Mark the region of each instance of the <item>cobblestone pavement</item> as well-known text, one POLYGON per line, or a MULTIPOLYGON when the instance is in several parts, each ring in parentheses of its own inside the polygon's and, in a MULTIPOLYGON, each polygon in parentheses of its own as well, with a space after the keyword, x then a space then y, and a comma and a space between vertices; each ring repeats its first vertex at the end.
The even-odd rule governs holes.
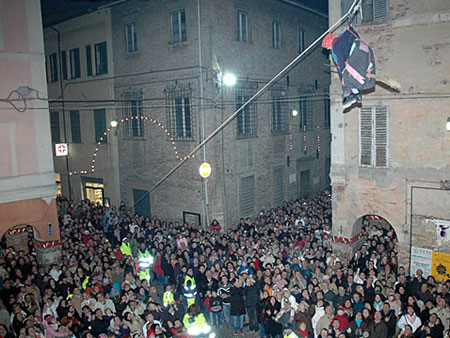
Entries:
POLYGON ((248 328, 246 326, 244 329, 244 334, 243 336, 239 334, 235 337, 233 333, 233 328, 222 327, 217 329, 213 329, 216 333, 216 337, 218 338, 222 338, 241 337, 254 338, 258 338, 260 337, 259 332, 249 332, 248 328))

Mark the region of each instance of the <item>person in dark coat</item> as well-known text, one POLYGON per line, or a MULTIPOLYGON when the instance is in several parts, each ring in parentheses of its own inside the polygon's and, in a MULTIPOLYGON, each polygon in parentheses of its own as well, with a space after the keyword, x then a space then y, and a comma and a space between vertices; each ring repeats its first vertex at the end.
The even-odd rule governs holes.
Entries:
POLYGON ((260 289, 258 285, 253 278, 247 278, 246 285, 243 291, 244 297, 244 303, 249 319, 249 331, 258 331, 258 321, 256 309, 257 304, 259 299, 259 295, 260 289))
POLYGON ((382 318, 388 329, 388 337, 392 337, 395 335, 397 318, 393 309, 390 309, 390 304, 386 301, 383 305, 382 311, 381 312, 382 318))
POLYGON ((388 330, 387 326, 382 320, 382 315, 380 311, 376 311, 374 316, 374 320, 369 324, 369 329, 370 337, 373 338, 384 338, 388 337, 388 330))
POLYGON ((245 309, 244 303, 242 283, 242 279, 236 279, 230 291, 231 302, 230 309, 230 314, 233 321, 233 327, 235 335, 239 333, 243 334, 245 309))
POLYGON ((276 317, 281 309, 281 304, 276 298, 272 296, 267 304, 265 308, 264 323, 266 337, 274 338, 282 334, 282 326, 276 321, 276 317))
POLYGON ((95 312, 95 318, 93 322, 92 323, 92 333, 96 336, 97 336, 103 333, 106 334, 108 330, 109 325, 109 321, 108 321, 103 317, 103 313, 101 309, 99 307, 95 312))

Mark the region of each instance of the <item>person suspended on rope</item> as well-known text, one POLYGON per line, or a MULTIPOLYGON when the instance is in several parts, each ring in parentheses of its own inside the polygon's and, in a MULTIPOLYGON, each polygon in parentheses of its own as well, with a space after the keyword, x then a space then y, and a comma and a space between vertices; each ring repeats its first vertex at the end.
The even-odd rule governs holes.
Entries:
POLYGON ((362 100, 361 93, 365 93, 373 90, 376 84, 375 77, 375 61, 372 49, 365 43, 361 39, 359 35, 351 25, 342 34, 336 36, 332 33, 327 34, 322 41, 322 46, 327 49, 331 50, 332 55, 342 82, 343 92, 343 104, 344 112, 348 111, 356 104, 360 104, 362 100))

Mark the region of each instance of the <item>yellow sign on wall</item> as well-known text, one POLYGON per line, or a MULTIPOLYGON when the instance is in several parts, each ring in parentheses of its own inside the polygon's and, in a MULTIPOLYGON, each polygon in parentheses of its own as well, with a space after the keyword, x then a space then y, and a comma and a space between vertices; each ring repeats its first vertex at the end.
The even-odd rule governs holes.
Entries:
POLYGON ((438 252, 433 251, 432 256, 432 262, 431 273, 434 278, 438 281, 450 279, 450 254, 446 253, 438 252))

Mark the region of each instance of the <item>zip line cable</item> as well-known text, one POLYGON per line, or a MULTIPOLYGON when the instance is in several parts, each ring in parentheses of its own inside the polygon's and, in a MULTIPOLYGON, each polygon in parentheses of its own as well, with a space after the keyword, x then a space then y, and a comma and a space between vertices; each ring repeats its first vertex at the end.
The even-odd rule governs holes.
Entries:
POLYGON ((201 148, 205 145, 223 129, 235 119, 239 113, 253 101, 260 96, 272 85, 282 77, 288 71, 307 53, 329 33, 333 31, 352 15, 356 13, 359 8, 359 0, 354 0, 354 1, 346 14, 340 18, 337 22, 330 27, 312 43, 301 53, 296 57, 266 84, 262 87, 220 125, 200 143, 181 161, 165 175, 147 192, 137 201, 132 205, 134 206, 144 199, 170 176, 201 148))

